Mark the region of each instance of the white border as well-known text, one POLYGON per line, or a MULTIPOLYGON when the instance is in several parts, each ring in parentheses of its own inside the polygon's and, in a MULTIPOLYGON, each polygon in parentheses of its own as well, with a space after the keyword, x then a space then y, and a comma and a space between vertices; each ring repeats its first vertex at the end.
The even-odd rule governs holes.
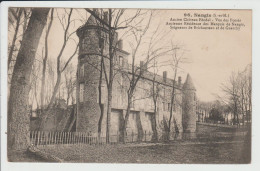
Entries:
POLYGON ((131 1, 116 1, 112 2, 104 1, 99 2, 95 1, 62 2, 58 1, 54 2, 34 2, 36 1, 28 2, 2 2, 1 5, 1 63, 1 108, 1 167, 2 171, 17 170, 21 171, 26 170, 35 170, 39 171, 54 170, 60 170, 64 171, 69 170, 114 170, 123 170, 127 171, 133 170, 159 170, 163 169, 187 170, 191 169, 203 171, 204 170, 234 170, 238 171, 243 170, 260 170, 260 162, 259 158, 260 148, 259 128, 260 114, 259 105, 256 103, 259 101, 260 89, 256 89, 260 86, 260 82, 258 74, 260 71, 260 47, 260 36, 259 32, 260 28, 260 5, 259 1, 216 1, 179 1, 175 2, 163 1, 131 1), (13 163, 7 162, 6 143, 7 117, 7 72, 7 15, 7 11, 9 6, 22 7, 57 7, 80 8, 85 7, 92 8, 96 7, 101 8, 148 8, 181 9, 253 9, 253 24, 252 41, 253 51, 252 55, 253 75, 253 119, 252 146, 252 164, 246 165, 238 164, 240 165, 208 165, 194 164, 190 165, 164 164, 157 165, 153 164, 95 164, 75 164, 65 163, 61 164, 45 163, 13 163))

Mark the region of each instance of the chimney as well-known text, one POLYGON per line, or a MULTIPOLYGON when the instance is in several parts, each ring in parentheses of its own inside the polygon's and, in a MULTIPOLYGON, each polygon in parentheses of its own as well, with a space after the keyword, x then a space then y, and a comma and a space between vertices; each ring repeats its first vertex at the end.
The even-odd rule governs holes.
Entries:
POLYGON ((105 18, 103 19, 105 23, 108 23, 108 12, 106 12, 108 11, 104 12, 103 17, 105 18))
POLYGON ((141 70, 144 69, 144 62, 142 61, 140 61, 140 68, 141 70))
POLYGON ((163 81, 166 82, 167 76, 167 71, 164 71, 163 74, 163 81))
POLYGON ((99 16, 99 12, 97 8, 94 8, 93 11, 97 16, 99 16))
POLYGON ((180 75, 178 78, 178 86, 181 86, 182 79, 180 75))
POLYGON ((121 51, 123 48, 123 40, 120 39, 118 42, 118 47, 121 51))

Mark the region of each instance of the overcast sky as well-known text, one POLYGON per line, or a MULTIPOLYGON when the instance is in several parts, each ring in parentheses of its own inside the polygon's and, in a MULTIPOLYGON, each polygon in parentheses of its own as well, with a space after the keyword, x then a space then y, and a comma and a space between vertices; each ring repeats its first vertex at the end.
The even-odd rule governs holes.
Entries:
MULTIPOLYGON (((180 65, 183 69, 179 73, 184 83, 188 72, 191 76, 197 91, 197 95, 200 100, 204 101, 208 101, 216 99, 214 94, 222 94, 220 87, 222 83, 226 82, 232 71, 243 70, 247 64, 251 63, 251 12, 244 10, 227 10, 223 11, 209 10, 210 11, 202 10, 196 12, 203 13, 229 13, 232 18, 240 18, 245 25, 246 26, 239 31, 199 30, 172 30, 165 24, 172 18, 183 18, 183 14, 189 11, 177 10, 159 10, 155 15, 151 24, 152 26, 148 32, 151 36, 153 29, 160 25, 160 29, 162 33, 168 35, 160 42, 165 43, 172 42, 186 49, 185 57, 189 59, 190 63, 180 65)), ((62 42, 57 40, 62 40, 62 27, 56 17, 53 24, 53 27, 50 33, 49 44, 51 57, 56 57, 58 52, 57 49, 60 49, 62 42)), ((78 20, 71 26, 71 31, 75 30, 84 23, 84 21, 88 16, 85 11, 81 9, 82 10, 73 10, 73 18, 78 20)), ((68 57, 72 52, 76 44, 72 41, 67 45, 71 48, 67 48, 64 54, 64 58, 68 57)), ((131 53, 129 44, 128 43, 132 41, 130 37, 129 38, 124 39, 124 49, 131 53)), ((170 67, 161 67, 159 73, 160 75, 164 70, 168 70, 168 76, 172 77, 173 73, 170 67)), ((77 57, 74 57, 73 63, 77 64, 77 57)), ((73 39, 78 40, 76 35, 74 35, 73 39)), ((189 12, 193 13, 196 11, 190 10, 189 12)), ((54 18, 57 15, 55 11, 54 18)), ((164 61, 166 57, 162 57, 164 61)), ((145 23, 148 20, 144 20, 145 23)))

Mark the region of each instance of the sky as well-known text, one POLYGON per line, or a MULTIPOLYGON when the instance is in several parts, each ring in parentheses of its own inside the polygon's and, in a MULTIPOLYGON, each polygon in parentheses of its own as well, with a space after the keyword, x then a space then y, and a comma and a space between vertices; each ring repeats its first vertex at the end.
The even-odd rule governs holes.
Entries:
MULTIPOLYGON (((226 83, 232 71, 239 71, 244 69, 247 65, 251 63, 251 11, 247 10, 224 10, 220 11, 216 10, 163 10, 156 10, 151 22, 146 37, 142 43, 142 51, 147 47, 147 41, 158 26, 159 34, 166 35, 156 44, 162 45, 173 44, 185 49, 184 56, 188 59, 188 63, 179 64, 181 68, 178 72, 178 76, 182 76, 182 81, 184 82, 188 73, 190 74, 197 90, 197 97, 203 101, 211 101, 216 99, 216 94, 223 95, 223 93, 220 88, 221 84, 226 83), (165 23, 170 21, 170 18, 183 18, 184 14, 189 12, 192 13, 214 14, 221 14, 226 13, 230 15, 230 18, 241 19, 241 22, 246 25, 238 31, 234 30, 176 30, 172 29, 165 23)), ((62 44, 63 36, 63 31, 60 23, 57 17, 57 14, 64 14, 63 9, 59 9, 54 11, 54 18, 55 18, 49 38, 49 42, 50 58, 55 58, 62 44)), ((70 32, 74 31, 85 22, 89 15, 82 9, 76 9, 73 12, 72 18, 76 21, 70 26, 70 32)), ((75 40, 70 40, 68 46, 65 51, 63 57, 65 59, 69 57, 73 53, 75 46, 75 41, 79 41, 75 34, 71 37, 75 40)), ((125 50, 131 53, 131 49, 129 44, 134 39, 130 37, 123 38, 124 44, 124 50, 125 50)), ((173 78, 173 72, 171 67, 167 66, 159 68, 159 75, 164 71, 168 71, 168 77, 173 78)), ((128 10, 125 17, 131 16, 134 10, 128 10)), ((146 15, 142 25, 146 25, 149 17, 146 15)), ((158 60, 167 60, 170 56, 163 56, 158 60)), ((76 68, 77 57, 75 57, 72 62, 76 68)), ((181 55, 180 49, 176 53, 181 55)), ((138 53, 142 56, 141 51, 138 53)), ((129 58, 130 61, 131 54, 129 58)))

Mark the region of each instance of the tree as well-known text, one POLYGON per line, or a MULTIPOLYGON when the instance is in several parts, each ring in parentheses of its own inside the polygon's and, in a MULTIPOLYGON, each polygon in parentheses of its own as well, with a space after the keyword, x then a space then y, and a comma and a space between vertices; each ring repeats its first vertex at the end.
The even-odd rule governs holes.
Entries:
MULTIPOLYGON (((97 10, 93 10, 86 8, 85 10, 88 12, 98 20, 102 26, 108 30, 108 38, 106 43, 108 44, 108 56, 106 56, 106 59, 108 59, 108 67, 106 67, 105 62, 105 58, 101 57, 103 65, 102 66, 102 72, 104 72, 105 79, 107 90, 107 113, 106 134, 106 142, 109 142, 110 134, 110 122, 112 103, 112 99, 113 83, 115 75, 115 60, 118 42, 117 37, 117 31, 121 29, 126 29, 129 25, 136 17, 140 15, 140 10, 137 10, 136 14, 133 16, 121 21, 121 19, 126 10, 127 9, 109 9, 106 11, 108 20, 106 23, 100 16, 98 11, 97 13, 97 10)), ((102 122, 102 116, 99 121, 102 122)))
MULTIPOLYGON (((27 8, 9 8, 8 13, 8 35, 10 42, 8 42, 8 84, 10 84, 12 76, 13 70, 14 65, 15 65, 17 54, 19 50, 20 46, 20 43, 27 27, 29 18, 31 14, 31 9, 27 8), (11 38, 12 36, 12 40, 11 38)), ((8 85, 8 99, 9 97, 10 85, 9 87, 8 85)))
POLYGON ((233 122, 239 125, 241 116, 242 114, 242 122, 244 125, 245 119, 245 115, 247 119, 247 122, 250 122, 248 115, 251 115, 252 106, 251 101, 251 86, 252 82, 251 69, 251 65, 248 65, 242 72, 238 71, 237 73, 233 71, 227 83, 222 85, 221 87, 226 96, 221 98, 220 99, 232 109, 232 113, 234 114, 233 122))
MULTIPOLYGON (((8 68, 10 68, 11 61, 16 61, 13 59, 14 51, 17 51, 18 48, 16 44, 17 40, 19 40, 19 37, 23 36, 23 35, 25 32, 27 25, 27 21, 29 18, 30 14, 30 10, 29 10, 25 8, 10 8, 9 11, 8 17, 9 23, 12 27, 13 25, 14 32, 13 37, 11 44, 9 48, 8 61, 8 68), (23 30, 20 36, 19 34, 19 30, 21 26, 23 30), (14 24, 15 22, 15 26, 14 24)), ((12 28, 11 27, 7 27, 10 28, 12 28)), ((8 30, 11 31, 11 29, 8 30)))
POLYGON ((216 108, 212 108, 210 111, 209 115, 210 113, 210 115, 209 119, 215 122, 221 121, 222 123, 224 120, 224 119, 222 115, 221 111, 218 111, 220 110, 216 108))
POLYGON ((16 20, 16 23, 15 30, 11 46, 9 51, 8 60, 8 66, 9 68, 12 59, 13 53, 15 47, 15 43, 17 38, 17 35, 19 30, 20 24, 20 20, 22 15, 23 9, 21 8, 17 8, 17 13, 12 11, 15 9, 13 9, 11 7, 10 12, 11 10, 13 15, 16 20))
MULTIPOLYGON (((156 44, 166 36, 162 35, 159 31, 159 25, 152 33, 150 37, 146 35, 151 23, 155 11, 149 11, 149 17, 146 25, 142 26, 135 27, 131 32, 134 37, 134 41, 130 45, 132 49, 131 60, 131 64, 130 71, 123 72, 126 78, 128 79, 129 83, 126 87, 127 91, 127 108, 126 113, 122 127, 123 131, 122 138, 123 143, 125 140, 126 130, 126 126, 127 126, 130 113, 131 104, 136 100, 142 100, 140 99, 133 99, 135 91, 139 81, 145 77, 145 74, 149 72, 148 69, 154 67, 155 63, 154 61, 160 57, 166 55, 171 51, 161 45, 156 44), (143 64, 138 67, 136 65, 136 60, 139 58, 144 57, 143 64), (147 49, 141 46, 144 42, 146 37, 148 38, 148 44, 147 49), (138 54, 139 50, 143 50, 144 52, 142 55, 138 54)), ((153 123, 155 121, 153 129, 153 140, 157 142, 156 116, 155 118, 156 112, 156 104, 154 107, 155 112, 153 118, 154 116, 153 123)), ((151 97, 142 97, 145 98, 151 98, 153 102, 156 102, 158 97, 155 96, 159 92, 148 95, 151 97)), ((159 90, 159 84, 156 90, 155 89, 155 74, 153 78, 152 85, 154 89, 154 92, 159 90)))
POLYGON ((158 140, 157 123, 156 117, 157 111, 157 106, 158 100, 160 96, 161 88, 160 84, 157 82, 156 81, 156 76, 158 72, 157 64, 154 58, 154 70, 153 74, 152 87, 151 91, 154 107, 154 113, 153 117, 155 117, 151 120, 155 123, 151 123, 154 124, 153 131, 154 133, 153 134, 152 141, 157 142, 158 140))
POLYGON ((40 93, 41 99, 41 109, 42 111, 44 107, 44 103, 45 91, 44 92, 45 87, 46 71, 47 62, 48 56, 48 38, 49 34, 53 21, 53 14, 54 10, 52 7, 51 12, 50 21, 48 26, 47 29, 45 37, 45 54, 43 60, 42 74, 41 89, 41 95, 40 93))
POLYGON ((71 37, 75 32, 69 33, 69 29, 70 25, 72 22, 71 17, 73 9, 71 8, 67 14, 66 9, 64 15, 68 15, 67 20, 67 22, 64 22, 63 19, 66 16, 62 16, 62 19, 59 18, 59 15, 58 17, 63 27, 64 31, 63 43, 58 55, 56 59, 57 59, 57 66, 56 70, 57 76, 56 81, 53 92, 51 96, 50 101, 44 114, 41 114, 40 119, 39 129, 41 129, 43 128, 47 118, 48 118, 49 112, 50 109, 55 101, 56 95, 59 89, 59 87, 61 82, 62 74, 66 68, 69 64, 73 57, 76 55, 79 46, 78 42, 77 44, 74 51, 70 57, 67 60, 64 65, 65 66, 61 66, 61 60, 62 56, 67 44, 71 37))
POLYGON ((66 96, 67 100, 66 99, 67 105, 68 107, 69 103, 69 102, 71 98, 71 103, 73 106, 74 102, 74 95, 73 93, 76 87, 76 79, 74 70, 72 64, 69 64, 67 68, 66 68, 64 72, 65 82, 66 94, 67 92, 66 96))
MULTIPOLYGON (((187 58, 184 57, 184 52, 185 52, 184 48, 180 54, 177 54, 176 50, 180 50, 180 48, 178 45, 174 45, 171 41, 171 47, 172 53, 171 64, 170 64, 173 71, 174 75, 172 82, 171 100, 170 105, 170 116, 168 122, 166 134, 166 140, 169 140, 170 136, 171 128, 171 126, 173 115, 174 102, 176 101, 176 94, 177 96, 176 89, 176 78, 181 64, 187 62, 187 58)), ((176 125, 176 118, 174 118, 175 128, 177 130, 175 130, 178 134, 179 130, 178 127, 176 125)))
POLYGON ((14 67, 10 90, 10 95, 8 105, 8 147, 11 149, 26 148, 29 143, 29 112, 28 99, 30 87, 30 78, 32 67, 35 57, 36 52, 41 35, 45 25, 46 25, 48 13, 50 9, 46 8, 33 8, 31 16, 27 28, 24 34, 22 39, 21 46, 18 53, 16 63, 14 67))

